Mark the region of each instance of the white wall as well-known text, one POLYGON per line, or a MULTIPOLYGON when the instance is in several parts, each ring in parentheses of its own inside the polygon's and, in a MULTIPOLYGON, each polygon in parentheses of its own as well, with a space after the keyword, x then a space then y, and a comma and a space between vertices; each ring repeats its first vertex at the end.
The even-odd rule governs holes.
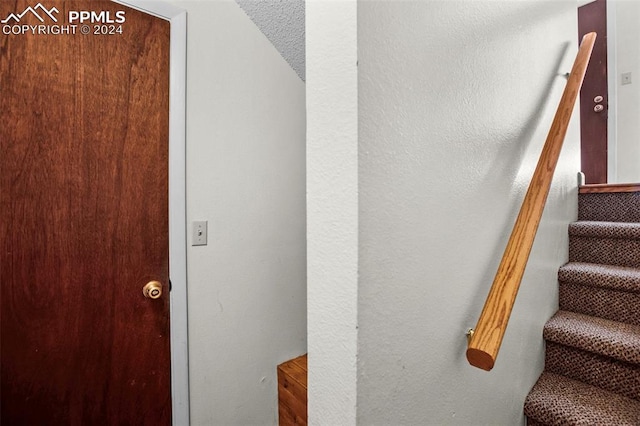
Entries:
POLYGON ((277 424, 277 364, 306 352, 305 145, 305 85, 279 53, 234 1, 184 1, 171 1, 188 11, 187 128, 187 220, 209 220, 209 245, 188 248, 188 287, 191 416, 192 426, 227 425, 260 425, 277 424))
POLYGON ((358 146, 357 32, 356 19, 357 4, 355 0, 339 1, 311 1, 307 3, 307 127, 308 285, 308 416, 310 425, 354 425, 356 418, 357 295, 358 277, 358 146))
POLYGON ((640 1, 623 0, 607 2, 607 13, 614 15, 608 21, 609 26, 607 31, 614 44, 608 44, 610 59, 613 63, 610 88, 614 90, 614 100, 615 122, 608 125, 615 125, 615 144, 613 152, 615 156, 615 175, 610 179, 614 182, 640 182, 640 32, 640 1), (622 85, 621 75, 628 72, 632 72, 632 84, 622 85))
MULTIPOLYGON (((322 185, 320 176, 335 176, 334 158, 311 150, 313 145, 336 132, 329 120, 337 109, 353 112, 352 98, 335 97, 328 103, 320 94, 337 81, 344 85, 352 70, 341 67, 342 77, 320 60, 324 54, 353 61, 351 28, 357 26, 358 92, 358 223, 345 222, 358 232, 358 261, 357 308, 349 307, 349 313, 357 312, 357 420, 351 420, 351 406, 341 407, 350 424, 408 425, 427 424, 523 424, 523 400, 543 367, 542 326, 557 308, 557 269, 567 258, 567 224, 575 219, 577 199, 576 174, 580 168, 578 114, 574 114, 530 260, 496 366, 490 373, 469 366, 465 358, 466 329, 475 325, 566 81, 562 74, 570 70, 576 51, 576 2, 359 1, 357 18, 350 15, 336 28, 335 17, 307 4, 308 169, 318 178, 308 189, 309 205, 329 192, 334 180, 322 185), (344 46, 336 41, 332 32, 341 30, 346 34, 344 46), (324 126, 311 132, 312 121, 328 121, 324 126)), ((319 368, 340 367, 328 352, 331 340, 344 336, 342 327, 311 313, 312 306, 330 302, 338 283, 321 284, 327 270, 333 278, 349 272, 354 266, 331 263, 333 259, 310 249, 316 244, 324 244, 335 229, 348 233, 336 212, 329 213, 335 220, 309 234, 309 307, 309 356, 319 368)), ((312 424, 325 424, 322 411, 310 408, 340 397, 322 394, 326 384, 339 383, 331 373, 310 371, 309 417, 312 424)), ((352 382, 345 387, 333 387, 334 394, 352 396, 352 382)), ((309 207, 309 226, 323 218, 313 218, 309 207)))

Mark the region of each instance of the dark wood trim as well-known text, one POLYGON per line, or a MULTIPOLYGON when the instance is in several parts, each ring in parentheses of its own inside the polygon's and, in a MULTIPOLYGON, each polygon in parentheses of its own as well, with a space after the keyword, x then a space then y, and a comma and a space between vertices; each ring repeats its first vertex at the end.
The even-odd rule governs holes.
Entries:
POLYGON ((640 192, 640 183, 622 183, 620 184, 590 184, 584 185, 579 187, 579 194, 596 193, 617 193, 636 192, 640 192))

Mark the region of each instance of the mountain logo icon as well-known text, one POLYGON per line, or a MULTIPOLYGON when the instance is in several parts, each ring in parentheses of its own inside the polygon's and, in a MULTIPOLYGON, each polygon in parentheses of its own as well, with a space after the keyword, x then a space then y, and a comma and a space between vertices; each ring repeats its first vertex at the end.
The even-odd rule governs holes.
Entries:
POLYGON ((0 23, 4 24, 8 24, 10 21, 14 21, 14 23, 19 23, 22 18, 29 13, 35 16, 40 22, 44 23, 45 21, 44 17, 49 17, 53 22, 57 22, 57 18, 55 17, 54 13, 59 13, 59 10, 55 7, 51 8, 50 10, 45 7, 39 2, 35 7, 28 6, 23 12, 18 14, 10 13, 4 20, 0 20, 0 23))

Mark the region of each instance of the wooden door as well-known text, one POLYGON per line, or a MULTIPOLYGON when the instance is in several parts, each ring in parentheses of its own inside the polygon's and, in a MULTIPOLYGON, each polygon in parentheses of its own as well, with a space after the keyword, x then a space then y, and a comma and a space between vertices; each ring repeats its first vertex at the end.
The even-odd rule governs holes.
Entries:
POLYGON ((1 326, 1 425, 170 425, 169 270, 168 270, 168 119, 170 22, 107 1, 0 1, 0 314, 1 326), (89 19, 103 23, 78 22, 75 34, 48 29, 71 24, 72 11, 96 11, 89 19), (143 285, 156 279, 164 286, 160 299, 145 298, 143 285), (20 27, 39 24, 55 33, 21 32, 20 27))
POLYGON ((593 31, 598 34, 580 94, 581 134, 581 168, 588 184, 607 182, 607 131, 608 109, 607 56, 606 5, 606 0, 597 0, 578 8, 578 20, 579 40, 582 40, 583 35, 593 31))

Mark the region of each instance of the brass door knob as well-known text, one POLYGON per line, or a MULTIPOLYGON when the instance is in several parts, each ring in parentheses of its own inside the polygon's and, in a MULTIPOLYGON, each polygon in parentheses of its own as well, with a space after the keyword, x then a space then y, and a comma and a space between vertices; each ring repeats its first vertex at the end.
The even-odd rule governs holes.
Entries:
POLYGON ((161 297, 162 293, 162 284, 158 281, 149 281, 143 288, 143 295, 147 298, 153 299, 157 299, 161 297))

